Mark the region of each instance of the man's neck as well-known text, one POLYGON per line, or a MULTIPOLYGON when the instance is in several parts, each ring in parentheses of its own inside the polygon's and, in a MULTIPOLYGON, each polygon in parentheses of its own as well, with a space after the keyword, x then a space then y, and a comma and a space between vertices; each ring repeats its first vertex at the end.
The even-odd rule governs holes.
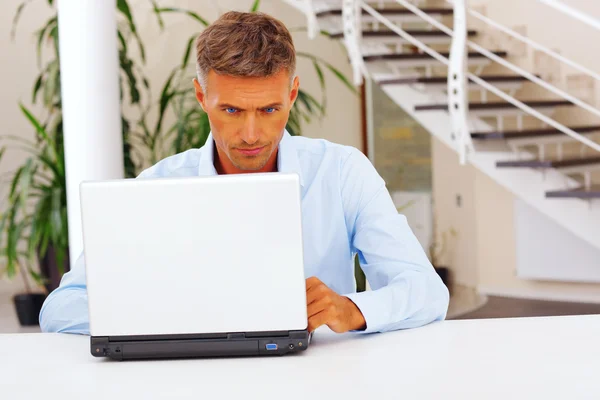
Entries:
POLYGON ((276 149, 267 162, 264 167, 258 170, 245 170, 237 168, 229 159, 225 154, 221 154, 221 153, 215 143, 214 148, 214 165, 215 169, 219 175, 230 174, 260 173, 269 172, 277 172, 277 165, 278 149, 276 149))

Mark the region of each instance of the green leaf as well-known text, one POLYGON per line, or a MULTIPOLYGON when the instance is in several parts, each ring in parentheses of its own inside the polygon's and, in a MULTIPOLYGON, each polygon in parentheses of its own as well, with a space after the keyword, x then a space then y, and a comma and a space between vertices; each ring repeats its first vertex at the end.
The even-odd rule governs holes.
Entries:
POLYGON ((46 34, 48 31, 48 37, 52 37, 52 30, 57 27, 57 16, 55 15, 47 21, 45 25, 41 29, 37 31, 38 40, 37 41, 36 52, 37 58, 36 56, 38 67, 41 67, 42 57, 42 50, 45 37, 46 39, 46 34))
POLYGON ((19 181, 20 183, 20 178, 23 172, 25 167, 21 166, 17 171, 13 177, 10 188, 9 193, 9 198, 11 202, 15 201, 16 197, 17 189, 19 181))
POLYGON ((127 49, 128 49, 126 41, 121 31, 117 29, 117 33, 119 41, 121 45, 121 50, 126 53, 127 53, 127 49))
POLYGON ((317 111, 320 115, 322 118, 324 111, 323 106, 311 95, 303 90, 299 90, 298 96, 297 100, 304 105, 307 110, 309 114, 317 114, 317 111))
POLYGON ((158 134, 161 130, 163 121, 165 114, 167 108, 169 103, 173 97, 173 93, 170 91, 171 85, 177 71, 178 70, 173 70, 169 76, 165 84, 162 89, 159 104, 160 104, 159 109, 159 114, 155 128, 155 132, 158 134))
POLYGON ((259 8, 260 4, 260 0, 255 0, 250 10, 250 12, 257 12, 259 8))
POLYGON ((53 40, 54 54, 56 59, 59 59, 59 43, 58 24, 57 24, 52 27, 52 28, 49 35, 53 40))
POLYGON ((18 200, 22 209, 25 209, 28 198, 33 181, 36 169, 33 164, 33 159, 28 159, 23 168, 23 170, 19 177, 19 181, 18 183, 20 191, 18 200))
POLYGON ((43 74, 40 74, 37 79, 34 85, 32 96, 32 103, 34 104, 36 103, 37 95, 42 85, 43 81, 43 74))
POLYGON ((154 12, 158 12, 159 14, 172 12, 185 14, 197 21, 206 27, 206 26, 210 25, 209 22, 194 12, 182 8, 172 7, 169 7, 165 8, 160 8, 154 12))
POLYGON ((319 65, 316 61, 313 61, 313 65, 315 69, 318 76, 321 88, 322 89, 324 90, 325 88, 325 79, 322 70, 319 65))
POLYGON ((117 9, 124 15, 128 22, 129 27, 132 33, 136 39, 140 52, 141 59, 145 64, 146 58, 145 53, 145 49, 142 41, 137 31, 137 28, 132 15, 131 10, 127 1, 128 0, 117 0, 117 9))
POLYGON ((19 20, 26 5, 32 1, 33 0, 26 0, 19 5, 15 14, 13 18, 11 32, 10 34, 11 40, 14 40, 16 35, 16 28, 19 20))
POLYGON ((53 152, 53 154, 55 157, 57 153, 55 144, 50 138, 44 128, 40 123, 22 103, 20 103, 19 106, 21 110, 26 117, 35 128, 38 135, 49 145, 53 152))
POLYGON ((318 76, 321 90, 322 98, 323 113, 325 113, 327 96, 326 98, 326 88, 324 75, 319 63, 313 60, 313 65, 318 76))
POLYGON ((136 26, 133 21, 133 17, 128 3, 127 0, 117 0, 117 8, 126 18, 129 24, 132 33, 136 31, 136 26))
POLYGON ((126 76, 129 89, 130 99, 131 104, 139 104, 141 96, 137 86, 137 79, 134 73, 133 68, 133 61, 127 57, 125 53, 122 50, 119 54, 120 62, 120 66, 126 76))
MULTIPOLYGON (((36 284, 36 285, 40 286, 44 285, 45 281, 44 277, 39 273, 35 271, 29 265, 28 270, 28 271, 31 276, 34 280, 36 284)), ((50 2, 53 0, 49 0, 50 2)))
POLYGON ((159 8, 157 3, 156 0, 152 0, 153 10, 153 11, 157 18, 158 23, 161 29, 164 29, 164 21, 160 12, 159 13, 159 8))
POLYGON ((60 71, 59 60, 55 59, 48 65, 47 69, 46 80, 45 84, 43 88, 43 101, 46 108, 52 109, 54 103, 54 99, 58 97, 60 93, 60 88, 59 75, 60 71))
POLYGON ((327 69, 329 69, 341 82, 345 84, 347 88, 353 92, 353 93, 358 94, 358 92, 355 87, 346 76, 337 69, 327 62, 325 65, 327 69))
POLYGON ((343 83, 347 86, 347 88, 353 92, 353 93, 358 94, 358 92, 354 86, 347 77, 336 68, 332 65, 323 59, 308 53, 302 52, 297 52, 297 56, 307 58, 312 60, 313 62, 317 62, 324 65, 329 70, 343 83))
POLYGON ((192 50, 192 46, 195 41, 197 36, 192 36, 188 41, 184 54, 183 61, 182 59, 181 67, 182 69, 186 67, 190 57, 192 50))

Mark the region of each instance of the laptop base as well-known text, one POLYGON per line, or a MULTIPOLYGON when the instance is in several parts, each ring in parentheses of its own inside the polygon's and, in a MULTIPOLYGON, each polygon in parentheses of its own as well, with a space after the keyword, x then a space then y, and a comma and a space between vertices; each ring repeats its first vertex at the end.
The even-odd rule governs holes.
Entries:
POLYGON ((91 336, 91 354, 96 357, 106 357, 116 360, 175 358, 216 357, 229 356, 248 356, 281 355, 303 351, 307 349, 310 341, 310 335, 307 330, 295 331, 258 332, 218 334, 154 335, 140 336, 91 336))

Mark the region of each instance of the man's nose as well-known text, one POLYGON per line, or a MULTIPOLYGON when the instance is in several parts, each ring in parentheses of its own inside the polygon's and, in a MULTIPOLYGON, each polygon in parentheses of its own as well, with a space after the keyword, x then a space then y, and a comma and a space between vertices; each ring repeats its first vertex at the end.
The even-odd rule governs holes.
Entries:
POLYGON ((258 129, 257 131, 256 117, 250 113, 245 120, 241 135, 242 140, 248 144, 252 144, 256 143, 259 139, 258 129))

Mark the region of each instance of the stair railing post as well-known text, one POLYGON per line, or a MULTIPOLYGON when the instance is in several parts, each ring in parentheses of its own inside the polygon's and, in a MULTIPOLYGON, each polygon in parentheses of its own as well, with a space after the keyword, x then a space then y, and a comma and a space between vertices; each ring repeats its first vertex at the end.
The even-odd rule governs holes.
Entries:
POLYGON ((458 151, 461 164, 465 164, 467 160, 469 151, 473 149, 472 143, 468 126, 468 113, 469 109, 468 96, 468 80, 467 76, 468 54, 466 46, 467 38, 466 0, 453 0, 453 6, 454 10, 453 17, 453 30, 454 32, 450 52, 447 83, 448 87, 448 109, 451 120, 452 137, 458 144, 458 151))
POLYGON ((360 0, 343 0, 342 11, 344 42, 348 52, 353 71, 353 83, 357 86, 362 84, 363 75, 366 71, 363 61, 361 49, 362 30, 361 17, 362 10, 360 0))
POLYGON ((320 31, 315 11, 312 0, 304 0, 305 13, 307 17, 307 31, 309 39, 314 39, 320 31))

